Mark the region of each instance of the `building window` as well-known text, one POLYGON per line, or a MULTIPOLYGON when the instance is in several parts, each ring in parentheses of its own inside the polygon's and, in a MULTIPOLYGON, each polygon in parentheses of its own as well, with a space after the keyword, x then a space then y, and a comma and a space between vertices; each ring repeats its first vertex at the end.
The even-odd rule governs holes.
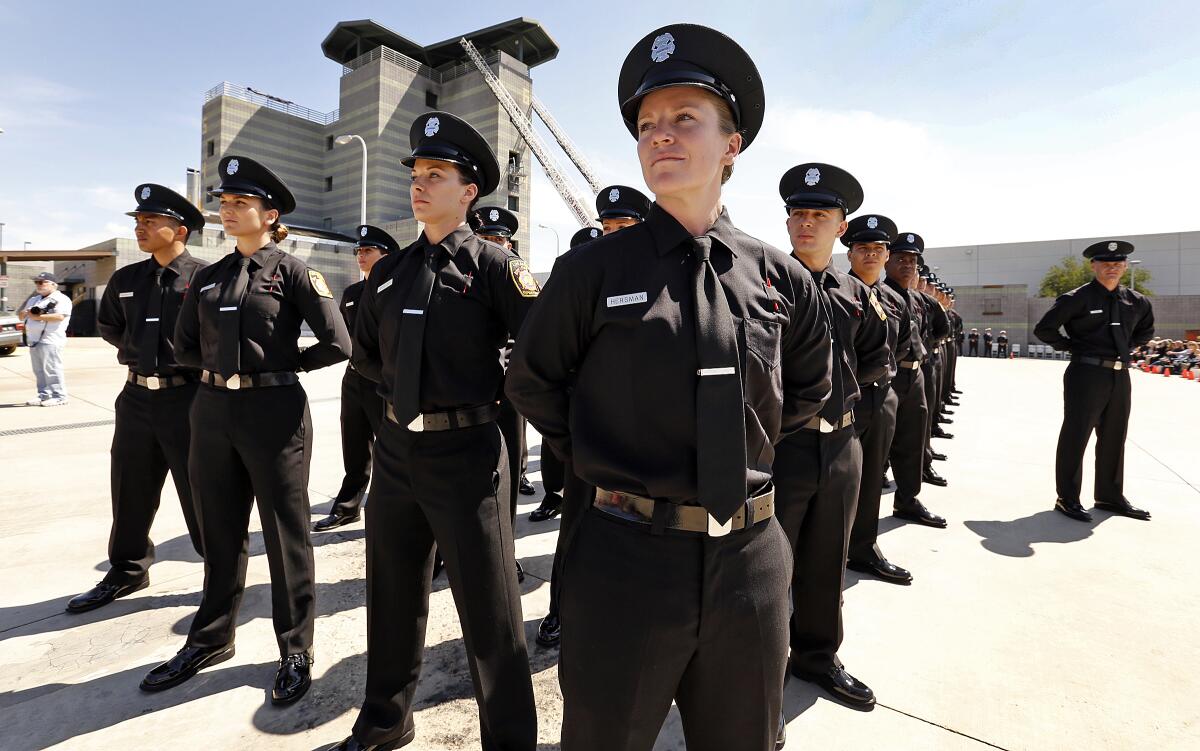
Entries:
POLYGON ((1003 315, 1001 297, 983 297, 981 301, 983 315, 1003 315))
POLYGON ((205 190, 205 203, 207 204, 213 202, 214 198, 211 194, 213 187, 212 185, 208 185, 205 190))
POLYGON ((519 196, 515 195, 509 195, 508 200, 508 209, 514 213, 519 212, 519 196))
POLYGON ((510 241, 513 251, 519 253, 519 245, 518 241, 514 238, 510 238, 510 241))
POLYGON ((331 217, 327 217, 322 219, 322 225, 324 230, 332 230, 333 226, 333 221, 331 217))
POLYGON ((326 136, 326 150, 329 151, 333 149, 334 145, 334 136, 326 136))
POLYGON ((435 108, 438 106, 438 95, 434 92, 428 89, 425 93, 425 103, 426 107, 435 108))
POLYGON ((208 140, 206 146, 207 157, 211 157, 215 155, 215 142, 212 140, 208 140))
POLYGON ((331 192, 333 189, 333 180, 332 176, 326 176, 324 182, 324 192, 331 192))

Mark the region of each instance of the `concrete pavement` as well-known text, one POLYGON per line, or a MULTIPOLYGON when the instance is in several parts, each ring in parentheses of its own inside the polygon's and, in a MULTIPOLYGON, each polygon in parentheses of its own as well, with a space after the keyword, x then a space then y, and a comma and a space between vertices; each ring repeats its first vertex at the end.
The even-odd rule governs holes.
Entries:
MULTIPOLYGON (((1198 694, 1200 597, 1191 550, 1200 536, 1200 477, 1196 431, 1200 384, 1134 373, 1134 409, 1126 458, 1127 496, 1155 514, 1150 524, 1098 513, 1090 525, 1052 513, 1054 447, 1061 414, 1061 362, 962 359, 958 369, 963 401, 949 429, 957 438, 936 443, 950 458, 937 466, 951 486, 923 491, 925 504, 951 521, 944 532, 902 523, 884 513, 880 543, 889 559, 915 572, 912 587, 895 587, 848 572, 842 659, 852 673, 873 687, 881 704, 869 714, 847 709, 795 680, 786 689, 790 749, 1200 749, 1198 694)), ((0 741, 0 749, 233 748, 320 749, 349 733, 365 680, 363 524, 315 537, 318 583, 317 661, 312 691, 299 705, 279 710, 267 700, 277 658, 270 621, 269 579, 256 515, 252 516, 251 559, 235 658, 170 691, 149 696, 136 689, 142 674, 180 648, 203 582, 202 567, 191 549, 170 481, 153 531, 159 553, 149 588, 90 614, 66 615, 62 605, 102 577, 109 524, 108 457, 115 397, 124 378, 110 348, 99 340, 75 339, 66 351, 71 404, 54 409, 19 406, 34 394, 26 349, 0 361, 0 741)), ((435 583, 413 749, 478 749, 478 723, 452 598, 443 578, 435 583)), ((545 610, 557 522, 531 525, 525 517, 541 497, 522 498, 516 546, 528 572, 523 601, 539 716, 539 749, 556 749, 562 714, 554 651, 536 647, 532 637, 545 610)), ((316 437, 311 485, 314 520, 325 513, 342 477, 337 416, 341 366, 301 376, 310 398, 316 437)), ((655 751, 684 748, 675 712, 655 751)), ((531 429, 531 479, 538 480, 536 437, 531 429)))

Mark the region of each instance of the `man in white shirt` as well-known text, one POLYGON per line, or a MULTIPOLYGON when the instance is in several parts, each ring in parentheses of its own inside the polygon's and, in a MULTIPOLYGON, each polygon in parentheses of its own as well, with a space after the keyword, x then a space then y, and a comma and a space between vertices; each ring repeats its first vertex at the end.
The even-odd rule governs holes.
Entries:
POLYGON ((69 298, 59 291, 55 276, 47 271, 34 276, 36 291, 26 302, 18 313, 19 319, 25 322, 26 339, 30 352, 31 363, 37 384, 38 396, 26 402, 30 406, 59 406, 67 403, 68 397, 64 379, 61 353, 66 344, 66 333, 72 310, 72 304, 69 298))

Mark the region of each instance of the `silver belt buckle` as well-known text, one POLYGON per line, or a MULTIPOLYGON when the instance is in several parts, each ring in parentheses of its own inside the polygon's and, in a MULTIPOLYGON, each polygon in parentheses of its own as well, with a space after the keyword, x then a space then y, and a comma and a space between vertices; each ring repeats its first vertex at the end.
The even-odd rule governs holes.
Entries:
POLYGON ((234 374, 233 376, 226 380, 225 387, 231 390, 238 390, 240 387, 240 374, 234 374))
POLYGON ((406 427, 410 432, 422 432, 424 428, 423 414, 419 413, 406 427))
POLYGON ((819 418, 820 422, 819 427, 819 431, 822 433, 829 433, 834 432, 835 426, 823 418, 819 418))
POLYGON ((724 524, 720 524, 711 513, 708 514, 707 535, 710 537, 722 537, 729 534, 732 530, 733 521, 732 517, 724 524))
POLYGON ((161 386, 159 377, 155 376, 145 377, 145 386, 150 390, 158 390, 161 386))
POLYGON ((1113 368, 1115 370, 1122 370, 1125 364, 1121 361, 1115 361, 1113 368))

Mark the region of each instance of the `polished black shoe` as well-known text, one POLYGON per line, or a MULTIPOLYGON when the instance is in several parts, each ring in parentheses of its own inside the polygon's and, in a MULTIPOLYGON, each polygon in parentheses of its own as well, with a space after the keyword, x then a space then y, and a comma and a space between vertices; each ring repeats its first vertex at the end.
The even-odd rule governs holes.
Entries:
POLYGON ((783 751, 786 746, 786 717, 781 710, 774 749, 777 751, 783 751))
POLYGON ((203 648, 186 645, 171 659, 154 668, 144 677, 139 686, 142 691, 152 692, 166 690, 187 681, 203 668, 223 662, 233 657, 236 652, 233 643, 224 646, 212 648, 203 648))
POLYGON ((360 512, 356 510, 355 512, 348 514, 332 513, 317 522, 313 526, 313 532, 319 532, 328 531, 339 527, 359 521, 361 517, 360 512))
POLYGON ((536 642, 545 647, 558 647, 561 633, 559 617, 555 614, 551 613, 544 617, 540 623, 536 637, 536 642))
POLYGON ((842 666, 832 666, 827 672, 818 674, 802 673, 794 669, 792 674, 798 678, 818 685, 835 698, 857 708, 863 708, 872 707, 876 701, 872 690, 866 685, 849 674, 842 666))
POLYGON ((525 579, 525 573, 522 565, 518 559, 515 564, 517 579, 519 583, 523 583, 525 579))
POLYGON ((117 599, 149 587, 149 577, 145 576, 140 581, 130 584, 118 585, 103 581, 98 584, 93 588, 70 599, 67 604, 65 610, 70 613, 81 613, 93 610, 108 604, 117 599))
POLYGON ((528 518, 532 522, 540 522, 552 519, 560 514, 563 501, 562 497, 558 493, 548 492, 539 507, 530 513, 528 518))
POLYGON ((1151 515, 1148 511, 1132 506, 1126 499, 1119 502, 1115 502, 1099 501, 1095 502, 1095 508, 1111 512, 1115 514, 1120 515, 1139 520, 1151 520, 1151 515))
POLYGON ((956 389, 952 389, 951 392, 953 394, 961 394, 964 393, 960 390, 956 389))
POLYGON ((938 452, 931 452, 931 459, 937 461, 947 461, 947 455, 938 452))
POLYGON ((1055 505, 1055 509, 1066 516, 1075 520, 1085 522, 1089 522, 1093 521, 1091 514, 1086 510, 1082 506, 1078 501, 1070 502, 1061 499, 1057 499, 1055 505))
POLYGON ((892 516, 936 528, 947 528, 947 520, 931 512, 917 499, 901 506, 894 506, 892 516))
MULTIPOLYGON (((943 416, 956 414, 953 410, 942 408, 941 413, 943 416)), ((947 406, 956 406, 948 401, 944 403, 947 406)))
POLYGON ((306 653, 300 653, 287 656, 281 659, 272 690, 271 700, 273 704, 278 705, 290 704, 302 697, 311 686, 311 667, 313 663, 313 657, 306 653))
POLYGON ((924 471, 922 477, 922 482, 924 483, 942 487, 948 487, 948 481, 931 468, 924 471))
POLYGON ((935 421, 937 424, 942 425, 949 424, 953 424, 954 421, 948 418, 942 416, 938 416, 935 421))
POLYGON ((374 745, 361 743, 351 736, 333 746, 328 747, 325 751, 394 751, 412 742, 415 738, 415 729, 410 731, 400 738, 387 743, 374 745))
POLYGON ((903 585, 912 584, 913 578, 910 572, 882 558, 866 561, 847 560, 847 568, 862 573, 868 574, 886 582, 903 585))
POLYGON ((935 425, 931 432, 932 437, 947 439, 953 439, 954 435, 943 430, 939 427, 935 425))
POLYGON ((524 474, 522 474, 519 481, 519 486, 518 490, 521 495, 536 495, 536 489, 532 483, 527 478, 524 474))

